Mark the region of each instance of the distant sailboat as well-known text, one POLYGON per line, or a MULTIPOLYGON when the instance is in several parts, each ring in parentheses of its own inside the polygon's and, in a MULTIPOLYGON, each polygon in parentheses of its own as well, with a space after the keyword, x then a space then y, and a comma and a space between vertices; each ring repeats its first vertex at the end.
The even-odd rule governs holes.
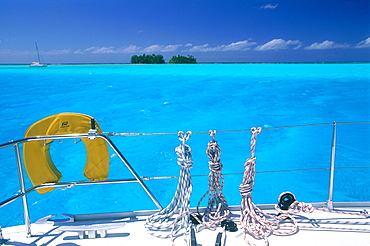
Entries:
POLYGON ((37 62, 33 62, 29 65, 32 67, 47 67, 47 64, 45 64, 41 63, 41 61, 38 48, 36 41, 35 44, 38 58, 38 61, 37 62))

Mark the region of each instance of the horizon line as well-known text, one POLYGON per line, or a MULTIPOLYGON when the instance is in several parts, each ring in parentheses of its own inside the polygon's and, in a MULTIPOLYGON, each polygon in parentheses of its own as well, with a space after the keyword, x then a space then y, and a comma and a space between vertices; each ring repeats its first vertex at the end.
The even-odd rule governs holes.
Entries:
MULTIPOLYGON (((97 63, 93 62, 89 63, 82 63, 84 62, 78 63, 45 63, 48 65, 191 65, 212 64, 351 64, 366 63, 370 63, 370 61, 354 61, 352 62, 199 62, 191 64, 182 63, 176 64, 167 63, 157 64, 147 64, 143 63, 141 64, 123 63, 97 63)), ((25 65, 29 66, 31 64, 27 63, 0 63, 0 65, 25 65)))

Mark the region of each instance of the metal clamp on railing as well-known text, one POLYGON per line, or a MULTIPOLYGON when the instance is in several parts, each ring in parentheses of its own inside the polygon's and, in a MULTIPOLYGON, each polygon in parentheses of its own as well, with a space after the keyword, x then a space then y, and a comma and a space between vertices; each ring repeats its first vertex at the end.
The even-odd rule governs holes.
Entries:
POLYGON ((91 128, 88 133, 88 139, 91 140, 97 139, 96 138, 96 134, 97 130, 95 126, 95 119, 91 119, 91 128))
POLYGON ((89 140, 93 140, 96 139, 97 134, 97 130, 95 129, 90 129, 88 132, 88 138, 89 140))

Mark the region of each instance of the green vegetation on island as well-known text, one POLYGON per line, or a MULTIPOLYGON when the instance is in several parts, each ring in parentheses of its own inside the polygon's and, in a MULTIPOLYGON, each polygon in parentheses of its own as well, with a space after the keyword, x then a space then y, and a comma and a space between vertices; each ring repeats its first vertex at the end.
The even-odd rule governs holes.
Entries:
POLYGON ((131 57, 131 64, 164 64, 165 62, 163 56, 164 55, 154 55, 156 54, 148 55, 144 54, 139 56, 135 55, 131 57))
POLYGON ((188 57, 177 55, 179 56, 173 56, 169 62, 171 64, 195 64, 197 63, 196 58, 192 57, 194 56, 188 55, 188 57))
MULTIPOLYGON (((154 54, 150 55, 142 54, 144 55, 133 55, 131 58, 131 64, 164 64, 165 62, 163 55, 158 55, 154 54)), ((173 56, 169 62, 171 64, 195 64, 197 63, 196 58, 190 55, 186 56, 188 57, 179 55, 177 56, 173 56)))

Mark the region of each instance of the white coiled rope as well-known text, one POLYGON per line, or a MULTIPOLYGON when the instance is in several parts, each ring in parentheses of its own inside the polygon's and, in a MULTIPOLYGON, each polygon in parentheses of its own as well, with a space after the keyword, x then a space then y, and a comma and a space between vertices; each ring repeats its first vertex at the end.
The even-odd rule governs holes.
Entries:
POLYGON ((193 164, 191 149, 185 142, 192 136, 190 131, 184 133, 181 130, 178 134, 178 138, 182 143, 174 149, 178 157, 177 160, 177 164, 181 167, 178 185, 174 197, 167 207, 149 217, 146 222, 145 226, 151 235, 161 238, 167 238, 171 237, 173 242, 175 236, 179 236, 181 230, 184 230, 184 234, 188 235, 190 231, 190 222, 189 217, 190 199, 192 191, 192 182, 190 173, 190 169, 193 164), (177 218, 173 218, 174 214, 178 212, 177 218))
POLYGON ((262 127, 256 128, 254 127, 250 129, 252 134, 250 142, 250 147, 251 157, 247 159, 244 165, 244 174, 243 178, 242 183, 239 187, 240 193, 242 197, 241 208, 241 216, 240 221, 242 228, 244 231, 244 238, 247 243, 251 245, 250 241, 247 238, 247 233, 256 239, 264 239, 266 245, 268 245, 267 237, 273 232, 273 227, 277 226, 278 222, 276 219, 276 217, 264 212, 260 209, 253 203, 251 194, 254 185, 255 173, 256 157, 254 156, 255 152, 256 142, 257 136, 261 131, 262 127), (268 218, 272 218, 274 220, 269 220, 268 218))
MULTIPOLYGON (((254 185, 256 158, 254 155, 255 151, 257 135, 261 132, 261 128, 252 128, 251 130, 252 134, 250 142, 250 147, 251 157, 247 159, 244 165, 244 174, 242 183, 239 187, 242 198, 240 223, 244 231, 244 239, 249 245, 253 245, 247 238, 247 233, 256 239, 264 239, 265 245, 269 245, 267 237, 272 234, 281 235, 290 235, 296 233, 300 227, 305 228, 316 228, 316 226, 298 226, 298 223, 294 215, 301 212, 307 213, 311 213, 317 210, 327 212, 348 214, 362 216, 366 218, 369 217, 366 211, 355 213, 335 211, 319 208, 314 208, 312 204, 296 201, 292 202, 287 210, 280 209, 277 203, 275 208, 279 214, 276 216, 265 212, 258 208, 252 201, 251 191, 254 185), (282 227, 291 227, 291 230, 278 230, 282 227), (281 224, 282 221, 288 221, 293 225, 281 224)), ((327 227, 319 227, 323 229, 341 229, 357 231, 363 231, 368 232, 368 229, 340 228, 327 227)), ((280 202, 280 196, 278 200, 280 202)))
POLYGON ((221 151, 220 147, 214 139, 216 132, 215 130, 211 130, 209 135, 213 138, 208 144, 206 151, 206 153, 210 160, 208 163, 211 171, 208 176, 208 185, 209 189, 203 196, 198 203, 198 208, 204 198, 209 194, 208 201, 208 205, 204 213, 202 220, 202 225, 208 228, 214 228, 221 224, 221 222, 227 219, 230 213, 227 202, 222 190, 224 185, 224 180, 223 176, 221 172, 223 168, 222 164, 220 160, 221 155, 221 151))
MULTIPOLYGON (((280 214, 276 217, 280 222, 287 219, 294 225, 279 224, 279 228, 282 227, 291 227, 292 229, 288 231, 281 231, 275 230, 273 234, 282 235, 289 235, 293 234, 297 232, 299 228, 311 228, 327 230, 338 230, 353 231, 366 232, 370 232, 370 230, 366 228, 355 228, 333 227, 326 227, 320 226, 318 222, 315 223, 316 219, 311 221, 312 226, 306 226, 298 225, 298 222, 294 216, 295 214, 303 212, 304 213, 313 213, 315 210, 324 212, 333 213, 352 215, 361 217, 370 218, 366 210, 359 212, 352 212, 331 210, 322 208, 315 208, 312 204, 296 201, 294 201, 287 210, 280 209, 278 205, 279 204, 275 205, 275 209, 280 214)), ((335 224, 339 224, 339 221, 335 221, 335 224)), ((329 223, 327 222, 334 223, 327 220, 324 222, 329 223)), ((358 225, 361 223, 356 222, 354 224, 358 225)), ((321 220, 320 223, 324 223, 321 220)))

